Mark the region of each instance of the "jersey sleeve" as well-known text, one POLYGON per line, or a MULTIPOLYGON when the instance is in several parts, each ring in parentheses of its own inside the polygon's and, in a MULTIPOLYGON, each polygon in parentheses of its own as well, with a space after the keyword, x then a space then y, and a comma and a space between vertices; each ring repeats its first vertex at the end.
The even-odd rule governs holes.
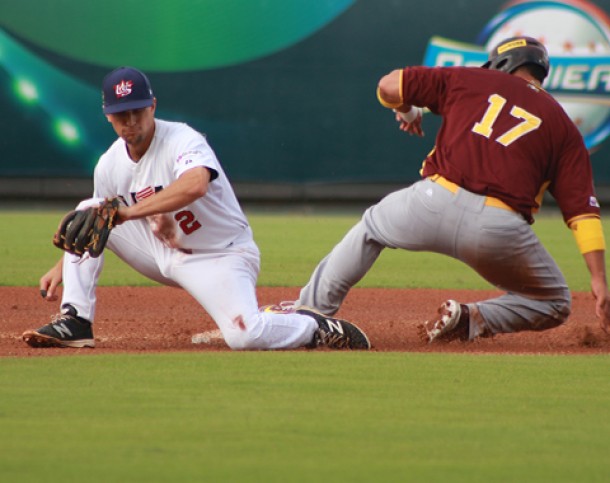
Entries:
POLYGON ((213 151, 207 142, 205 137, 198 133, 194 133, 190 136, 185 141, 178 144, 176 151, 176 156, 174 164, 174 174, 176 179, 190 169, 201 166, 207 168, 210 172, 211 176, 210 181, 218 178, 220 170, 218 161, 213 151))
POLYGON ((415 66, 406 68, 402 70, 403 80, 403 97, 404 103, 421 107, 426 107, 432 112, 436 114, 442 114, 445 96, 447 76, 451 73, 445 68, 436 67, 435 68, 415 66))
POLYGON ((557 166, 557 170, 549 187, 549 191, 557 202, 566 223, 584 215, 600 216, 600 207, 596 197, 593 180, 592 169, 589 155, 584 144, 580 138, 580 134, 574 130, 569 131, 561 154, 560 161, 557 166))

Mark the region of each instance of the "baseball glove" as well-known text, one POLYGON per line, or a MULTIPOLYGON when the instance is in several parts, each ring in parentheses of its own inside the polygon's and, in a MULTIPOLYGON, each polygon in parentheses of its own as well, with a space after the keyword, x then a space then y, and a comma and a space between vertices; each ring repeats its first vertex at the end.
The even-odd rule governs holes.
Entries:
POLYGON ((82 210, 74 210, 66 214, 61 221, 53 239, 53 244, 62 250, 81 257, 87 252, 91 258, 99 257, 104 249, 111 231, 115 225, 115 220, 120 204, 119 198, 106 198, 98 207, 92 207, 82 210))

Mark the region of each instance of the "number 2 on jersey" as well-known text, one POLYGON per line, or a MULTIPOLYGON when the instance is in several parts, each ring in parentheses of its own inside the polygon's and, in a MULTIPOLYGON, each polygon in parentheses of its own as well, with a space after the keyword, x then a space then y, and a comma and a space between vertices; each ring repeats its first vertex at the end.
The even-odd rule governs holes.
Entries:
MULTIPOLYGON (((539 128, 542 122, 540 118, 517 106, 513 106, 510 111, 510 115, 523 121, 495 139, 496 141, 504 146, 508 146, 526 134, 539 128)), ((474 133, 490 138, 493 131, 493 126, 508 100, 497 94, 491 94, 488 99, 489 105, 485 113, 480 121, 475 123, 472 129, 474 133)))
POLYGON ((195 215, 189 210, 182 210, 175 214, 174 218, 178 223, 179 226, 186 235, 188 235, 201 228, 201 224, 195 219, 195 215))

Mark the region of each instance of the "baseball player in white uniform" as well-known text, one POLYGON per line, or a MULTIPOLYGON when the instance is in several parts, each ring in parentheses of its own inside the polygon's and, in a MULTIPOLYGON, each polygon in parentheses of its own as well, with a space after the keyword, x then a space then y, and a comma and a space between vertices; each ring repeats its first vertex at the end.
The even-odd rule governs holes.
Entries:
MULTIPOLYGON (((94 172, 94 198, 81 202, 77 209, 83 209, 107 198, 119 196, 124 204, 118 211, 118 225, 111 232, 107 247, 126 263, 147 277, 163 284, 181 287, 193 296, 215 321, 231 349, 286 349, 323 346, 332 348, 369 349, 369 339, 359 328, 349 322, 324 316, 304 307, 297 308, 290 313, 277 313, 272 310, 259 310, 255 289, 260 266, 258 249, 248 222, 240 207, 229 181, 204 136, 185 124, 155 119, 156 101, 149 80, 143 72, 130 67, 121 67, 108 74, 103 81, 103 111, 119 137, 101 157, 94 172)), ((103 265, 103 257, 82 259, 68 253, 40 279, 41 294, 49 301, 57 300, 57 286, 64 281, 60 313, 46 326, 23 333, 24 341, 34 347, 95 347, 92 326, 95 318, 97 284, 103 265)))

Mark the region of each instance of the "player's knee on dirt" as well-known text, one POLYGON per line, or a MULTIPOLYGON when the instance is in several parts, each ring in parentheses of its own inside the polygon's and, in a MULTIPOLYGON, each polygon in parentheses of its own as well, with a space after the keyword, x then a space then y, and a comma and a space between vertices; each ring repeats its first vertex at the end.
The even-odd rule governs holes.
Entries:
POLYGON ((255 317, 251 317, 247 319, 238 318, 232 322, 230 329, 222 331, 226 344, 233 350, 245 350, 266 349, 265 343, 260 337, 262 332, 259 319, 255 317))
POLYGON ((567 289, 564 297, 554 300, 548 301, 548 312, 546 317, 538 321, 534 321, 532 329, 535 330, 545 330, 557 327, 566 322, 571 312, 571 295, 567 289))
POLYGON ((249 337, 247 333, 241 334, 237 334, 232 331, 229 335, 225 335, 225 341, 231 350, 248 350, 265 349, 265 347, 260 347, 257 340, 253 338, 249 337))

